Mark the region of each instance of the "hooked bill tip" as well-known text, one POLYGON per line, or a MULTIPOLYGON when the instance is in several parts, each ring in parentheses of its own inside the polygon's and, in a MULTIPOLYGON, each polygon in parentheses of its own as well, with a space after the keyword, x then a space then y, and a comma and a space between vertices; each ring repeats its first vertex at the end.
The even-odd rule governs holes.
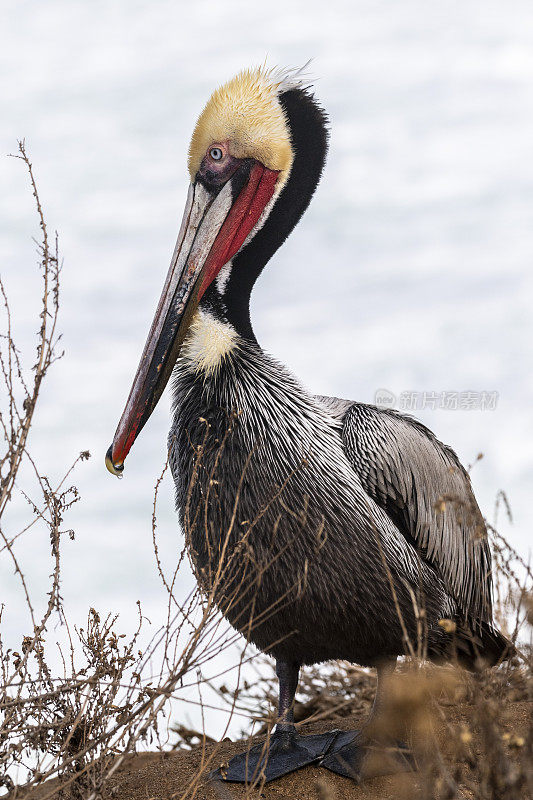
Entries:
POLYGON ((112 444, 106 453, 105 462, 107 468, 110 473, 120 478, 121 479, 124 468, 124 463, 120 461, 113 462, 112 457, 112 444))

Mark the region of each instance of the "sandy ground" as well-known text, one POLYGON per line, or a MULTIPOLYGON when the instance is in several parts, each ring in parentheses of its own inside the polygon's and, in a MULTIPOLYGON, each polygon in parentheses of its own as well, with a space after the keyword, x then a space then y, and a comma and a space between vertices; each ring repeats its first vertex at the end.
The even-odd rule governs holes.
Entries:
MULTIPOLYGON (((247 796, 264 800, 372 800, 406 800, 411 799, 418 779, 415 773, 384 776, 366 780, 362 785, 355 785, 352 781, 315 766, 307 767, 257 789, 248 790, 241 785, 209 783, 202 775, 206 759, 210 759, 212 766, 216 766, 242 751, 248 743, 224 741, 191 750, 171 753, 146 753, 128 757, 109 784, 104 800, 176 800, 190 797, 192 786, 197 785, 196 800, 238 800, 247 796)), ((533 702, 522 701, 506 704, 504 728, 510 733, 520 735, 525 734, 533 709, 533 702)), ((453 723, 468 722, 471 717, 471 707, 467 704, 446 708, 446 717, 453 723)), ((357 728, 361 721, 357 715, 334 721, 336 727, 348 730, 357 728)), ((323 722, 302 727, 303 733, 316 733, 327 730, 323 722)), ((438 734, 445 757, 450 743, 446 741, 445 728, 441 723, 438 734)), ((33 800, 39 800, 49 795, 49 784, 32 795, 33 800)), ((471 794, 465 790, 463 797, 470 798, 471 794)), ((482 755, 474 743, 474 751, 482 755)))
MULTIPOLYGON (((363 785, 357 786, 350 780, 334 774, 322 768, 310 766, 264 786, 260 794, 256 791, 249 794, 270 800, 281 800, 286 797, 295 800, 358 800, 398 800, 411 797, 412 782, 417 780, 415 775, 398 774, 367 780, 363 785)), ((145 800, 149 798, 160 800, 185 797, 188 787, 202 769, 202 747, 192 751, 161 755, 155 754, 141 755, 131 758, 117 776, 109 795, 117 800, 145 800)), ((227 800, 246 797, 246 788, 235 784, 214 785, 201 780, 197 796, 198 800, 227 800)), ((512 703, 507 721, 508 731, 517 734, 524 733, 533 710, 533 704, 526 702, 512 703)), ((215 765, 243 750, 243 742, 224 742, 218 745, 207 746, 204 753, 209 757, 216 747, 215 765)), ((468 705, 448 709, 447 716, 454 722, 468 721, 470 715, 468 705)), ((353 717, 335 721, 336 727, 348 730, 358 727, 359 720, 353 717)), ((304 733, 317 733, 324 730, 324 722, 302 728, 304 733)), ((444 751, 446 747, 443 728, 438 733, 444 751)))

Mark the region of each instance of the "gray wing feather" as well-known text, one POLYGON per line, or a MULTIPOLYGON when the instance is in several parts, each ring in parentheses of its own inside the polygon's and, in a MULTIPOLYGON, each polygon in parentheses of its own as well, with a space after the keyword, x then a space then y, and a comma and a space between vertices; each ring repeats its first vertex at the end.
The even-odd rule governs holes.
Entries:
POLYGON ((353 404, 353 402, 334 397, 320 396, 316 396, 316 400, 326 407, 329 413, 338 420, 343 420, 346 413, 353 404))
POLYGON ((440 442, 431 431, 415 419, 392 410, 330 398, 318 397, 333 415, 342 418, 342 437, 345 450, 366 491, 389 515, 403 534, 414 544, 443 577, 448 590, 463 612, 473 621, 492 623, 491 584, 491 556, 485 523, 473 494, 469 476, 453 450, 440 442))

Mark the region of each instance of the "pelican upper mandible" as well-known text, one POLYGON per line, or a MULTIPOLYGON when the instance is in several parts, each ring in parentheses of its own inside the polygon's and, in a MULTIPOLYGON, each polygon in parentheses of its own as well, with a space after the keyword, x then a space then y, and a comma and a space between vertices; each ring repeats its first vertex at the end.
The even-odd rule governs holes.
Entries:
MULTIPOLYGON (((295 732, 292 708, 301 665, 340 659, 378 668, 377 707, 382 696, 384 675, 406 651, 406 637, 417 643, 417 605, 425 609, 424 649, 431 660, 455 657, 464 665, 495 664, 509 653, 509 642, 492 626, 491 557, 485 524, 472 493, 469 477, 455 454, 420 423, 395 411, 336 398, 315 396, 258 344, 250 320, 250 293, 262 269, 297 224, 313 196, 324 166, 328 140, 327 118, 300 71, 284 72, 262 68, 244 71, 214 92, 197 121, 189 151, 190 184, 184 215, 165 284, 129 397, 105 462, 116 475, 173 374, 174 408, 168 447, 180 518, 199 583, 215 594, 217 604, 231 624, 275 660, 280 690, 277 728, 270 739, 265 775, 268 780, 313 762, 350 777, 359 775, 366 734, 332 732, 304 737, 295 732), (454 624, 438 625, 444 617, 454 624)), ((231 760, 224 778, 237 781, 249 779, 264 765, 261 746, 231 760)), ((329 280, 335 268, 324 259, 324 280, 329 280)))

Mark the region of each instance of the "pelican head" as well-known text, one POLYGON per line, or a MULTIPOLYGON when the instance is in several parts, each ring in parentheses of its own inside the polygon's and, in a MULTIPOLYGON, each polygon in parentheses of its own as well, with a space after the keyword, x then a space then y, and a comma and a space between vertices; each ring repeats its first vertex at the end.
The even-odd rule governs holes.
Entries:
POLYGON ((184 214, 165 284, 125 408, 106 456, 106 466, 115 476, 122 473, 125 458, 156 405, 169 379, 196 311, 223 269, 231 269, 266 225, 284 195, 286 207, 271 226, 270 239, 252 261, 241 259, 239 270, 242 285, 251 287, 261 268, 293 228, 308 204, 322 171, 326 149, 325 117, 309 93, 301 70, 285 72, 263 68, 243 71, 213 93, 199 117, 191 139, 188 162, 190 182, 184 214), (306 157, 308 139, 313 140, 313 117, 320 118, 321 146, 318 158, 312 152, 306 157))

